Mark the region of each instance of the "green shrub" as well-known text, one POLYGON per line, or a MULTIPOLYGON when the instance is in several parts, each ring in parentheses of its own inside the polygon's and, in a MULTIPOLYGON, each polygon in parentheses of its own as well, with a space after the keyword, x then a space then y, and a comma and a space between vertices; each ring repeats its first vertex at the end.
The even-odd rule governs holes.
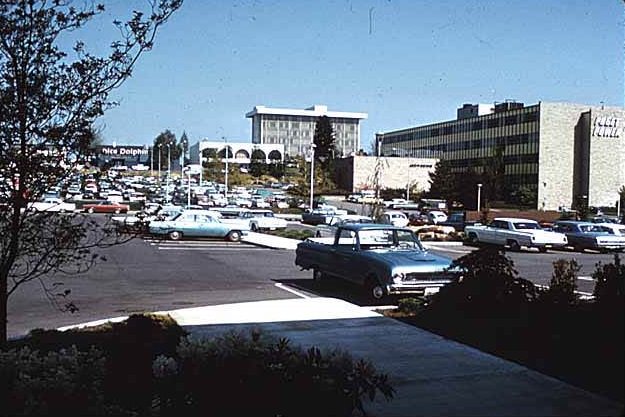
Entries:
POLYGON ((577 275, 581 268, 575 259, 568 260, 564 259, 559 259, 553 262, 553 270, 552 277, 550 281, 549 288, 541 294, 541 299, 547 303, 561 305, 561 306, 572 305, 579 301, 579 297, 576 293, 577 287, 577 275))
POLYGON ((277 230, 265 232, 272 235, 293 239, 302 240, 315 236, 313 230, 304 229, 279 229, 277 230))
POLYGON ((441 288, 439 292, 433 295, 430 307, 439 310, 443 310, 450 314, 459 314, 494 315, 506 313, 516 314, 519 308, 534 300, 538 296, 534 284, 527 280, 518 277, 512 260, 506 256, 502 250, 493 246, 486 246, 454 260, 451 267, 460 269, 464 271, 461 278, 441 288))
POLYGON ((287 339, 274 340, 264 337, 258 332, 252 332, 250 337, 233 332, 213 340, 199 340, 185 339, 178 348, 178 358, 161 356, 154 362, 154 372, 158 380, 158 402, 160 415, 211 416, 249 415, 258 416, 350 416, 356 409, 364 413, 363 401, 365 397, 373 400, 379 391, 386 399, 392 398, 394 390, 389 384, 386 376, 377 372, 371 363, 361 360, 354 360, 347 353, 336 350, 323 352, 313 347, 306 351, 292 347, 287 339), (238 399, 232 402, 233 395, 238 399))
POLYGON ((409 314, 416 314, 424 309, 427 304, 428 300, 424 297, 409 297, 407 298, 403 298, 398 300, 398 311, 402 313, 409 314))
POLYGON ((46 353, 25 347, 0 353, 0 416, 82 416, 131 415, 125 410, 105 401, 103 386, 105 371, 105 358, 102 351, 96 348, 83 352, 74 347, 46 353))
POLYGON ((616 304, 623 304, 625 297, 625 265, 621 264, 618 254, 614 254, 614 263, 604 265, 599 262, 596 265, 596 269, 592 276, 596 282, 595 284, 594 295, 598 303, 607 305, 616 304))

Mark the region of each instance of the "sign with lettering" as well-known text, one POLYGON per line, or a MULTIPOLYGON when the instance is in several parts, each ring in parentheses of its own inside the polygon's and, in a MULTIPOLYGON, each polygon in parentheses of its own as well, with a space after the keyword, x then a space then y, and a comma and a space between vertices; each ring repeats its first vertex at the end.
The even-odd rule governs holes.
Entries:
POLYGON ((130 157, 134 157, 142 155, 148 155, 148 148, 141 146, 103 146, 99 148, 99 153, 102 155, 107 156, 130 157))
POLYGON ((617 117, 602 116, 597 116, 594 121, 592 131, 592 136, 598 137, 615 138, 620 138, 621 122, 617 117))

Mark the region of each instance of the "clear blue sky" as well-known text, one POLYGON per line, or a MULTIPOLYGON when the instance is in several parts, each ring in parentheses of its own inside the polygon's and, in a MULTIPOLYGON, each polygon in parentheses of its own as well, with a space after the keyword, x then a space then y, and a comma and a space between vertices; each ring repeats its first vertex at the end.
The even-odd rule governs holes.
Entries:
MULTIPOLYGON (((251 142, 251 122, 244 115, 256 105, 275 107, 304 108, 317 104, 327 105, 330 110, 366 112, 370 117, 361 124, 362 148, 369 150, 374 133, 453 119, 457 108, 464 103, 489 103, 513 99, 532 105, 540 101, 558 101, 597 105, 624 106, 625 4, 622 0, 498 0, 482 1, 460 0, 238 0, 186 0, 182 8, 160 32, 154 49, 145 55, 134 71, 134 77, 113 94, 122 104, 100 119, 105 143, 132 144, 151 144, 157 135, 168 128, 179 138, 185 130, 192 144, 203 138, 251 142)), ((140 0, 112 0, 105 19, 122 18, 135 5, 145 4, 140 0)), ((87 27, 83 37, 89 46, 102 43, 104 30, 97 24, 87 27)))

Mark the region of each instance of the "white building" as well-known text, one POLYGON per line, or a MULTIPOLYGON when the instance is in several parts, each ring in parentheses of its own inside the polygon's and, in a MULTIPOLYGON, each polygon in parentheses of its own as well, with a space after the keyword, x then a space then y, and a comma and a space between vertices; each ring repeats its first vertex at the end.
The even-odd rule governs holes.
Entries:
POLYGON ((316 123, 319 117, 325 116, 329 118, 335 134, 335 146, 338 158, 354 154, 360 150, 360 120, 368 118, 367 113, 329 111, 326 105, 316 105, 306 109, 272 108, 261 106, 255 106, 253 110, 245 115, 252 120, 252 143, 266 145, 283 144, 286 157, 305 156, 308 152, 314 136, 316 123))
MULTIPOLYGON (((200 164, 200 156, 205 150, 210 149, 214 150, 217 156, 222 162, 226 162, 226 147, 229 148, 231 156, 227 159, 228 163, 247 164, 251 162, 252 153, 256 151, 260 154, 265 163, 279 162, 283 162, 285 153, 283 144, 257 144, 246 142, 237 142, 211 141, 203 140, 191 146, 189 150, 189 159, 192 164, 200 164)), ((205 157, 202 161, 206 161, 205 157)))

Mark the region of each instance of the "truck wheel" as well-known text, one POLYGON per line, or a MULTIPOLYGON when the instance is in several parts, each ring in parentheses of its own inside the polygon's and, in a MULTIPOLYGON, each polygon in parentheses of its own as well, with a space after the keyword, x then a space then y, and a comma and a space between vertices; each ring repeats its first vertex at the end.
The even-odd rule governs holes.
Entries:
POLYGON ((376 301, 382 300, 386 294, 385 288, 381 285, 377 279, 373 277, 369 277, 365 283, 365 288, 367 293, 369 297, 376 301))
POLYGON ((240 241, 241 237, 241 233, 238 231, 233 230, 227 235, 227 239, 232 242, 236 242, 240 241))
POLYGON ((169 238, 172 240, 176 241, 181 239, 182 237, 182 233, 178 231, 172 231, 170 232, 169 233, 169 238))
POLYGON ((508 243, 508 245, 511 251, 515 251, 516 252, 521 250, 520 246, 517 241, 513 240, 509 240, 508 243))
POLYGON ((313 269, 313 280, 317 285, 321 285, 325 283, 327 278, 327 277, 324 273, 317 269, 313 269))

